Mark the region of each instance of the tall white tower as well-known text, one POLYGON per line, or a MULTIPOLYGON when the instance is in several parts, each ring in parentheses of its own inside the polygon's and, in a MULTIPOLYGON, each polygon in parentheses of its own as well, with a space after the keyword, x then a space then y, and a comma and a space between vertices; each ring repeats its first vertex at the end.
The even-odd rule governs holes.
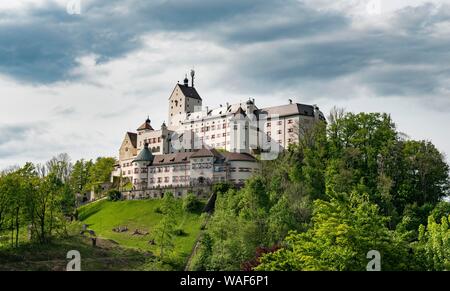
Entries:
POLYGON ((189 86, 189 81, 186 74, 183 84, 178 83, 175 87, 169 99, 169 106, 168 127, 173 130, 181 124, 181 121, 185 120, 188 114, 195 111, 197 108, 201 108, 202 104, 202 99, 194 87, 195 71, 191 69, 191 86, 189 86))

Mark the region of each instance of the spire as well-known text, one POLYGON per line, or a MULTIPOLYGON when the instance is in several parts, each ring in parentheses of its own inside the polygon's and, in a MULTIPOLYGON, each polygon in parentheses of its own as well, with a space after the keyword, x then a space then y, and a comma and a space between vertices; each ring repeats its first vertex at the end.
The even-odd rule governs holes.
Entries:
POLYGON ((191 86, 194 87, 195 72, 194 68, 193 70, 192 68, 190 73, 191 77, 191 86))

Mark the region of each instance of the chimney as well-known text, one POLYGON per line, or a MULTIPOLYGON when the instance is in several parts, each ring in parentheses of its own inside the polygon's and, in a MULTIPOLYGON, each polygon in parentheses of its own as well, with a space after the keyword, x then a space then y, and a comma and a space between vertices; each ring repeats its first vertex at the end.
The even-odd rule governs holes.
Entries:
POLYGON ((293 102, 293 100, 291 99, 289 99, 289 104, 292 104, 293 102))

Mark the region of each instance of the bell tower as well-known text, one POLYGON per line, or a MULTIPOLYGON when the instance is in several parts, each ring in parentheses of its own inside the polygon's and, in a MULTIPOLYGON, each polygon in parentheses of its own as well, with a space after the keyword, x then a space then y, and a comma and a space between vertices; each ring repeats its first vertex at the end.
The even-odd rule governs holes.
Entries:
POLYGON ((182 85, 178 82, 169 98, 168 122, 168 126, 170 129, 174 129, 181 125, 181 122, 187 118, 187 114, 191 113, 195 111, 202 106, 202 99, 194 87, 195 71, 191 70, 190 74, 191 78, 191 86, 189 86, 189 81, 186 73, 184 81, 182 85))

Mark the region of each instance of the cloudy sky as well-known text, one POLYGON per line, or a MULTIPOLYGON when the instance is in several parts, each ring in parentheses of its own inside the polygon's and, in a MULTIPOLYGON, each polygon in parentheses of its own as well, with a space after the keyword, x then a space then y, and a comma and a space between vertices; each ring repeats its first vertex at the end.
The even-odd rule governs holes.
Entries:
POLYGON ((167 99, 175 84, 193 67, 197 73, 196 86, 206 105, 216 106, 227 101, 237 102, 255 98, 259 107, 288 103, 289 98, 301 103, 316 104, 326 113, 335 105, 354 112, 389 112, 400 130, 412 138, 432 140, 443 153, 450 154, 449 126, 450 122, 450 0, 433 1, 409 0, 240 0, 19 0, 0 2, 0 169, 28 161, 41 162, 58 153, 67 152, 74 159, 116 155, 125 131, 134 131, 149 115, 155 128, 167 119, 167 99), (81 14, 77 10, 77 1, 81 4, 81 14))

